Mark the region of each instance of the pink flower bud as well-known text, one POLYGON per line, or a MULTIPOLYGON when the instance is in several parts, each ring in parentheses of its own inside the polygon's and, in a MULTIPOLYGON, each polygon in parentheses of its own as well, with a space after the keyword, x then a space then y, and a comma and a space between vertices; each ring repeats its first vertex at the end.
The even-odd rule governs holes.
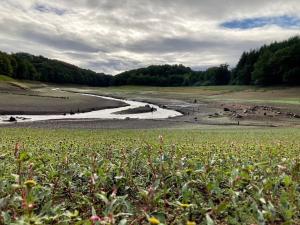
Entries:
POLYGON ((90 219, 91 221, 96 222, 101 220, 101 218, 99 216, 95 215, 93 216, 91 216, 90 219))

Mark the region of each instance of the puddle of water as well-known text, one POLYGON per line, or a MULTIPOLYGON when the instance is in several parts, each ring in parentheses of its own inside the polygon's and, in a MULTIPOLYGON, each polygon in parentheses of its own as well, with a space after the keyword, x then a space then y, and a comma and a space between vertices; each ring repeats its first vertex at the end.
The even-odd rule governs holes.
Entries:
MULTIPOLYGON (((80 94, 82 95, 101 98, 111 100, 115 100, 123 102, 129 105, 129 106, 122 107, 116 108, 99 110, 88 112, 71 115, 70 114, 64 115, 14 115, 0 116, 0 123, 10 123, 4 120, 8 120, 11 116, 17 119, 18 122, 26 122, 39 121, 52 120, 75 119, 124 119, 128 118, 137 119, 163 119, 180 116, 183 114, 174 110, 165 109, 153 104, 150 104, 142 102, 128 100, 124 100, 110 97, 101 96, 90 94, 80 94), (152 112, 143 113, 135 114, 114 114, 117 112, 129 109, 145 106, 146 104, 156 109, 156 111, 152 112)), ((59 88, 53 88, 52 91, 57 91, 59 88)))

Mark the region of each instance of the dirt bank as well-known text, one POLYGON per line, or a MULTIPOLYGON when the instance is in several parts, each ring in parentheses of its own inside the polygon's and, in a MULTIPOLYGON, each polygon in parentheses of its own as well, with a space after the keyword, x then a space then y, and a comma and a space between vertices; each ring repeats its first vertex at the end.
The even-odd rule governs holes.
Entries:
POLYGON ((70 93, 66 93, 62 94, 52 95, 44 93, 34 92, 12 93, 2 92, 0 95, 0 115, 49 115, 75 113, 79 113, 110 108, 114 108, 126 106, 128 105, 120 101, 109 100, 105 99, 92 97, 88 96, 83 96, 79 94, 70 93))
POLYGON ((144 106, 135 108, 119 111, 113 114, 135 114, 144 113, 153 112, 157 111, 157 109, 149 106, 150 105, 146 105, 144 106))

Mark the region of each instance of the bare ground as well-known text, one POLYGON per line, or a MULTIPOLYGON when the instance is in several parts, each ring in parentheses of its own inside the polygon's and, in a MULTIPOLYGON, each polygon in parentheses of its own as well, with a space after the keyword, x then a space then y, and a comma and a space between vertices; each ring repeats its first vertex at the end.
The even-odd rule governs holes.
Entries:
POLYGON ((156 101, 152 99, 151 103, 158 104, 163 107, 180 111, 184 116, 160 120, 141 120, 137 119, 117 120, 103 120, 99 119, 79 120, 58 120, 35 122, 17 123, 13 123, 0 126, 13 127, 47 128, 56 129, 60 128, 67 129, 143 129, 166 128, 213 128, 226 127, 234 129, 249 127, 300 127, 300 119, 296 118, 293 116, 285 114, 283 109, 279 108, 274 109, 264 108, 264 106, 258 106, 232 104, 200 103, 189 103, 176 100, 173 101, 160 99, 156 101), (252 115, 250 112, 244 113, 246 109, 249 110, 254 107, 252 115), (230 107, 229 111, 224 111, 225 107, 230 107), (236 114, 240 114, 243 116, 238 118, 236 114), (265 111, 267 111, 268 115, 264 115, 265 111), (283 112, 280 114, 277 112, 283 112))
MULTIPOLYGON (((122 93, 117 91, 113 93, 104 93, 95 89, 85 90, 80 90, 93 94, 100 94, 120 98, 126 98, 154 104, 181 112, 184 116, 160 120, 140 120, 136 119, 124 120, 74 120, 13 123, 0 126, 15 127, 63 128, 107 129, 131 129, 164 128, 172 127, 172 128, 227 127, 231 128, 246 127, 300 127, 300 104, 288 104, 278 103, 272 99, 287 100, 295 102, 299 101, 299 88, 288 89, 284 89, 277 91, 250 91, 228 92, 209 91, 209 98, 204 97, 206 92, 200 89, 201 94, 198 94, 198 89, 190 88, 184 89, 178 94, 175 89, 171 94, 165 94, 161 92, 146 93, 134 90, 131 93, 126 90, 122 93), (192 89, 193 93, 183 93, 192 89), (248 99, 253 100, 257 102, 248 101, 248 99)), ((112 107, 121 107, 120 102, 107 100, 108 102, 98 98, 86 96, 82 96, 76 93, 69 93, 49 92, 49 88, 37 88, 30 91, 26 90, 24 99, 22 90, 16 91, 14 86, 14 95, 7 93, 0 93, 0 110, 8 110, 8 105, 13 112, 26 109, 30 113, 44 114, 51 112, 69 112, 72 110, 76 111, 80 106, 80 111, 87 111, 112 107), (26 103, 29 94, 33 100, 26 103), (36 108, 37 104, 42 107, 36 108), (38 97, 34 95, 38 92, 38 97), (34 102, 33 106, 29 105, 34 102)), ((111 89, 105 89, 106 92, 111 89)))
POLYGON ((135 108, 119 111, 114 114, 134 114, 145 113, 158 111, 156 109, 149 106, 150 105, 147 105, 143 106, 135 108))
POLYGON ((6 85, 0 83, 0 115, 41 115, 60 114, 85 112, 110 108, 114 108, 126 106, 128 105, 120 101, 109 100, 101 98, 97 98, 89 96, 85 96, 75 93, 70 93, 57 91, 49 89, 37 90, 33 89, 25 90, 19 87, 10 84, 6 85))

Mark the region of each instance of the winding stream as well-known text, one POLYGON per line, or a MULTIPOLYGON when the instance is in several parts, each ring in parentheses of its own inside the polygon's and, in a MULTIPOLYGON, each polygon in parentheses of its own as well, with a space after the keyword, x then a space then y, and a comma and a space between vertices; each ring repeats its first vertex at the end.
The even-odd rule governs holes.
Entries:
POLYGON ((181 116, 182 114, 174 110, 167 109, 161 108, 159 106, 142 102, 128 100, 124 100, 110 97, 96 95, 90 94, 80 94, 83 95, 111 100, 114 100, 123 102, 129 105, 129 106, 115 108, 109 109, 105 109, 76 114, 70 115, 71 114, 61 115, 12 115, 0 116, 0 123, 9 123, 8 121, 11 116, 17 119, 18 122, 29 122, 38 121, 53 120, 86 119, 125 119, 129 118, 136 119, 165 119, 167 118, 181 116), (135 108, 144 106, 147 104, 151 107, 155 108, 156 110, 152 112, 141 113, 137 114, 114 114, 121 111, 135 108))

